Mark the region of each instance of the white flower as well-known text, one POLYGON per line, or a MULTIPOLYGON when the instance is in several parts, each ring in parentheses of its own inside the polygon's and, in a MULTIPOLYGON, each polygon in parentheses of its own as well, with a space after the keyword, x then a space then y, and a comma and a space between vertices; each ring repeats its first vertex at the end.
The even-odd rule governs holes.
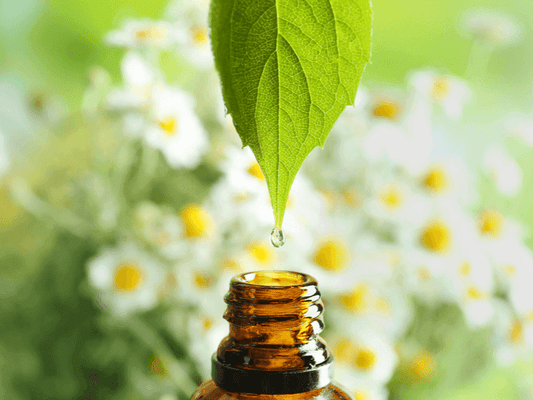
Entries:
POLYGON ((155 21, 147 19, 138 20, 130 19, 125 21, 120 29, 112 31, 107 34, 105 39, 106 43, 110 45, 141 49, 152 46, 157 47, 167 47, 176 42, 182 33, 166 21, 155 21))
POLYGON ((287 240, 294 241, 299 251, 308 252, 310 250, 317 232, 321 231, 326 217, 326 205, 324 200, 316 190, 308 179, 300 172, 295 178, 290 190, 289 197, 286 206, 284 219, 282 228, 287 240))
POLYGON ((408 185, 401 182, 390 180, 380 179, 380 176, 375 176, 374 182, 372 182, 372 197, 363 203, 363 209, 370 215, 377 220, 391 223, 402 229, 408 225, 415 226, 420 225, 430 214, 433 210, 433 204, 428 198, 412 191, 408 185))
POLYGON ((533 254, 531 250, 519 241, 513 238, 506 238, 490 245, 491 249, 490 253, 496 274, 500 282, 506 291, 510 290, 514 286, 524 281, 529 283, 533 278, 533 254))
POLYGON ((488 254, 493 256, 493 252, 499 252, 502 245, 505 246, 507 240, 510 240, 520 242, 523 238, 525 234, 524 230, 521 225, 505 217, 499 212, 493 209, 486 209, 479 215, 478 224, 478 231, 481 237, 483 245, 488 254))
POLYGON ((334 376, 335 381, 339 383, 353 396, 354 400, 388 400, 388 391, 385 385, 380 383, 375 382, 371 379, 363 378, 359 375, 355 373, 352 369, 343 367, 335 367, 334 376))
POLYGON ((338 373, 343 369, 348 369, 354 377, 360 380, 369 380, 380 384, 384 384, 390 380, 398 362, 398 357, 391 343, 379 334, 369 328, 361 330, 361 329, 354 330, 349 323, 341 333, 336 333, 334 337, 326 337, 327 342, 333 349, 336 364, 335 369, 338 373))
POLYGON ((209 379, 211 372, 211 357, 218 347, 223 338, 227 336, 229 332, 229 326, 227 321, 223 317, 226 306, 223 299, 217 292, 210 294, 204 294, 204 297, 209 299, 208 305, 200 307, 196 312, 190 314, 186 327, 189 341, 188 348, 193 358, 198 363, 199 369, 203 379, 209 379))
POLYGON ((366 111, 371 123, 368 134, 363 140, 362 146, 364 155, 370 163, 381 162, 386 162, 399 165, 409 171, 419 170, 421 165, 426 165, 433 146, 431 135, 431 112, 430 105, 424 98, 416 97, 406 100, 405 95, 401 95, 390 92, 374 94, 369 102, 369 106, 366 111))
POLYGON ((440 160, 434 159, 416 174, 416 178, 420 188, 424 193, 429 195, 438 201, 442 199, 445 201, 458 201, 463 204, 472 204, 477 198, 477 194, 474 188, 475 186, 474 178, 466 165, 461 161, 457 159, 440 160))
POLYGON ((208 69, 213 67, 213 57, 211 49, 208 24, 209 2, 205 1, 184 0, 177 1, 168 8, 167 14, 171 17, 176 19, 176 25, 183 29, 183 33, 180 35, 178 53, 183 55, 197 67, 204 69, 208 69))
POLYGON ((274 218, 265 178, 251 150, 247 147, 243 149, 230 145, 224 150, 225 158, 220 164, 220 168, 225 175, 212 189, 209 201, 210 207, 214 213, 214 217, 222 231, 230 231, 232 235, 246 237, 257 234, 257 230, 265 230, 265 235, 269 234, 274 224, 274 218))
POLYGON ((279 268, 279 251, 272 246, 268 238, 262 239, 256 239, 258 238, 247 241, 249 242, 239 251, 230 257, 233 263, 233 268, 240 273, 261 270, 267 270, 279 268))
POLYGON ((118 317, 125 317, 134 312, 152 309, 158 303, 158 292, 164 279, 165 273, 163 266, 157 261, 133 243, 122 243, 116 247, 104 249, 97 256, 90 260, 87 266, 89 283, 98 291, 97 296, 102 302, 103 307, 108 308, 118 317))
POLYGON ((121 72, 124 84, 124 88, 112 90, 107 98, 107 107, 113 110, 119 110, 138 109, 148 106, 150 100, 153 87, 157 77, 156 72, 150 63, 149 63, 140 55, 136 52, 130 51, 126 53, 121 62, 121 72))
MULTIPOLYGON (((355 331, 362 330, 369 326, 377 332, 390 339, 397 339, 402 336, 412 320, 412 309, 404 290, 390 280, 386 280, 382 277, 375 277, 374 279, 362 278, 352 283, 349 289, 332 297, 332 302, 338 307, 332 307, 327 311, 328 317, 336 326, 349 326, 355 331)), ((357 264, 359 269, 366 270, 373 268, 379 269, 379 265, 365 264, 357 264)), ((324 288, 323 292, 327 293, 329 288, 324 288)))
POLYGON ((187 93, 178 89, 163 88, 159 87, 153 90, 153 106, 151 116, 151 122, 146 129, 145 134, 146 141, 150 146, 161 150, 169 165, 175 168, 182 167, 193 168, 198 165, 208 146, 207 134, 194 110, 195 106, 194 99, 187 93))
POLYGON ((495 344, 495 355, 497 360, 501 365, 508 366, 514 362, 518 358, 527 359, 533 353, 531 344, 533 341, 533 325, 530 320, 524 320, 514 314, 507 303, 498 300, 495 304, 495 322, 494 326, 495 344))
POLYGON ((464 14, 461 23, 461 28, 465 34, 481 41, 495 45, 508 45, 516 42, 521 39, 522 28, 512 17, 496 11, 488 9, 481 8, 472 10, 464 14))
POLYGON ((428 302, 453 301, 454 297, 450 292, 446 277, 449 273, 449 267, 457 264, 457 258, 463 258, 463 249, 472 246, 476 248, 479 244, 474 222, 454 201, 440 203, 433 214, 421 225, 411 230, 406 228, 401 232, 400 239, 406 249, 406 284, 409 290, 428 302))
POLYGON ((446 115, 452 119, 459 119, 462 114, 464 106, 469 102, 472 96, 472 92, 465 81, 450 75, 442 75, 433 70, 424 70, 412 72, 408 78, 409 85, 414 88, 415 92, 427 100, 437 104, 441 105, 446 115))
POLYGON ((483 167, 486 174, 492 177, 499 192, 508 196, 513 196, 517 194, 521 187, 522 183, 522 171, 516 162, 505 150, 500 147, 493 146, 488 148, 485 152, 483 158, 483 167))

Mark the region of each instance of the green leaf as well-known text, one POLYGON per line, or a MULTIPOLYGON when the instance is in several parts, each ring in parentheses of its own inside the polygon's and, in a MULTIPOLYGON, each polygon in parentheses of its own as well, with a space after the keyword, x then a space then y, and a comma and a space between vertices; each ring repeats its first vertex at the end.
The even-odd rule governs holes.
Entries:
POLYGON ((276 225, 280 230, 291 185, 302 163, 314 147, 323 145, 335 121, 346 106, 354 103, 357 88, 365 65, 370 59, 372 13, 370 0, 213 0, 211 7, 211 39, 215 62, 221 78, 225 103, 244 146, 250 146, 266 178, 274 211, 276 225))

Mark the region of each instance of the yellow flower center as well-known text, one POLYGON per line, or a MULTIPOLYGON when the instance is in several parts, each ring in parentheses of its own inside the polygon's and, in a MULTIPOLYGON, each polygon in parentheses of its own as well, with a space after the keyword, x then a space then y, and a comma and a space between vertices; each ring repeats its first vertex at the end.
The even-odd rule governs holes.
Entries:
POLYGON ((240 272, 241 268, 238 262, 232 258, 226 258, 221 262, 221 266, 223 270, 228 271, 240 272))
POLYGON ((211 278, 208 276, 204 274, 200 273, 195 273, 194 276, 194 283, 197 288, 201 288, 202 289, 208 287, 211 283, 211 278))
POLYGON ((485 292, 484 294, 481 290, 474 286, 471 286, 467 288, 466 295, 467 300, 480 300, 484 298, 485 296, 485 292))
POLYGON ((344 295, 340 295, 340 300, 345 308, 356 313, 364 312, 368 308, 366 299, 368 298, 369 286, 363 283, 358 283, 349 294, 344 295))
POLYGON ((442 193, 448 188, 449 182, 445 169, 439 166, 434 166, 436 167, 431 168, 425 177, 422 182, 426 189, 438 193, 442 193))
POLYGON ((352 343, 349 339, 341 339, 335 344, 334 351, 335 359, 339 361, 349 361, 351 356, 354 352, 355 351, 354 347, 352 343))
POLYGON ((507 265, 503 267, 503 271, 508 275, 510 276, 514 276, 516 273, 516 267, 512 265, 507 265))
POLYGON ((375 353, 369 349, 365 349, 358 351, 355 357, 354 362, 357 367, 362 370, 367 371, 373 368, 377 360, 377 357, 375 353))
POLYGON ((355 390, 353 394, 355 400, 370 400, 370 398, 366 391, 360 390, 355 390))
POLYGON ((185 235, 189 238, 198 238, 210 236, 214 227, 214 223, 210 214, 202 207, 196 204, 192 204, 185 207, 181 212, 181 217, 185 227, 185 235))
POLYGON ((247 170, 247 171, 249 174, 262 181, 265 181, 265 178, 258 163, 253 163, 247 170))
POLYGON ((161 377, 165 377, 168 373, 162 361, 159 357, 155 356, 151 356, 149 361, 149 365, 150 373, 161 377))
POLYGON ((435 100, 439 101, 444 99, 449 92, 450 86, 450 80, 444 77, 437 77, 436 79, 435 77, 431 90, 431 95, 435 100))
POLYGON ((519 343, 523 341, 523 327, 522 323, 518 320, 515 320, 512 325, 509 332, 509 338, 512 343, 519 343))
POLYGON ((459 268, 459 274, 465 278, 469 276, 471 271, 471 267, 470 263, 466 262, 464 262, 459 268))
POLYGON ((162 27, 158 26, 148 26, 141 29, 138 29, 135 33, 135 37, 140 41, 144 42, 154 40, 161 40, 165 38, 167 34, 167 30, 162 27))
POLYGON ((204 317, 202 322, 202 326, 204 330, 204 331, 208 331, 213 325, 213 320, 207 317, 204 317))
POLYGON ((390 314, 391 312, 391 308, 390 304, 388 300, 384 298, 380 298, 376 300, 376 307, 378 311, 384 314, 390 314))
POLYGON ((479 223, 481 233, 489 236, 496 237, 500 236, 502 232, 503 226, 505 221, 503 215, 497 211, 488 209, 481 215, 479 223))
POLYGON ((337 200, 336 202, 337 197, 336 193, 329 189, 323 188, 319 189, 318 190, 324 201, 329 210, 330 209, 334 208, 337 202, 337 200))
POLYGON ((400 189, 396 185, 392 185, 392 186, 385 188, 380 192, 379 197, 382 202, 388 209, 392 210, 397 208, 402 205, 403 201, 403 195, 400 189))
POLYGON ((315 253, 314 258, 314 262, 326 270, 331 271, 341 271, 345 269, 349 263, 350 255, 347 245, 339 238, 334 238, 336 239, 326 241, 321 244, 315 253))
POLYGON ((422 234, 421 239, 421 243, 430 251, 442 253, 449 249, 451 242, 451 234, 448 227, 441 222, 439 220, 428 225, 422 234))
POLYGON ((421 378, 426 378, 430 376, 433 372, 434 368, 434 361, 432 355, 425 351, 416 356, 413 360, 411 368, 416 375, 421 378))
POLYGON ((233 197, 234 202, 237 203, 241 204, 246 202, 250 200, 253 197, 251 193, 249 192, 239 192, 241 193, 236 193, 233 197))
POLYGON ((131 291, 137 288, 141 282, 142 276, 141 272, 138 266, 132 263, 123 263, 117 267, 114 277, 115 285, 116 288, 122 291, 131 291))
POLYGON ((253 243, 248 246, 248 250, 256 262, 263 265, 268 265, 272 263, 275 258, 275 254, 272 247, 264 243, 253 243))
POLYGON ((196 27, 192 29, 191 33, 192 35, 192 39, 195 44, 201 46, 207 44, 208 40, 208 32, 206 28, 202 27, 196 27))
POLYGON ((394 102, 382 101, 384 102, 380 102, 374 107, 373 114, 374 116, 379 117, 390 119, 395 119, 397 116, 399 108, 397 104, 393 103, 394 102))
POLYGON ((426 282, 430 280, 431 276, 430 272, 429 271, 426 267, 419 267, 417 271, 418 273, 419 279, 426 282))
POLYGON ((169 117, 158 123, 159 125, 163 130, 165 134, 169 136, 173 136, 177 134, 177 122, 175 118, 173 117, 169 117))

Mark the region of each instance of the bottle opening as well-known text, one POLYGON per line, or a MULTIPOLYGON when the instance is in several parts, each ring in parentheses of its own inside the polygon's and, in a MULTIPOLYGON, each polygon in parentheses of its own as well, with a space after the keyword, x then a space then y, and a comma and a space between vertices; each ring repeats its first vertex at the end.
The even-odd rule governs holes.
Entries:
POLYGON ((312 281, 313 279, 307 275, 290 271, 277 271, 259 271, 246 273, 236 277, 236 280, 247 284, 261 286, 298 286, 312 281))

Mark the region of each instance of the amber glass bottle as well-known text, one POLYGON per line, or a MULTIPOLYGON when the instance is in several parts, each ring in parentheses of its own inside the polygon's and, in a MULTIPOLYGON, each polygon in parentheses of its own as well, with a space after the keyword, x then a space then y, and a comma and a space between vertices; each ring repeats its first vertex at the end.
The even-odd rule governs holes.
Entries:
POLYGON ((225 297, 228 307, 223 317, 230 323, 229 335, 223 339, 212 359, 212 379, 201 384, 193 396, 193 400, 305 400, 309 399, 326 400, 349 400, 354 398, 332 379, 333 359, 319 333, 325 328, 322 318, 323 305, 316 280, 309 275, 286 271, 258 271, 239 275, 232 278, 229 291, 225 297))

